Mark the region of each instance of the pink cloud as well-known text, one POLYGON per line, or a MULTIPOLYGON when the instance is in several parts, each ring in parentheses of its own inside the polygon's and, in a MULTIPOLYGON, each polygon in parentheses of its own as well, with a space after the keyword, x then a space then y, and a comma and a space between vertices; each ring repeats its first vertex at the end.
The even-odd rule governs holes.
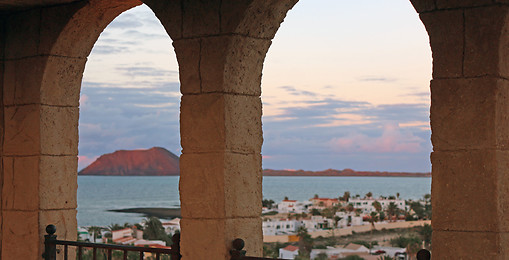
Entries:
POLYGON ((85 106, 87 102, 89 99, 90 98, 86 95, 84 94, 80 96, 79 102, 80 106, 85 106))
POLYGON ((340 138, 336 138, 331 141, 332 149, 339 152, 353 152, 380 153, 398 153, 402 152, 415 153, 422 151, 421 143, 425 143, 423 139, 414 135, 409 132, 402 132, 400 127, 396 124, 385 124, 382 135, 378 137, 370 137, 366 135, 358 133, 352 134, 348 136, 340 138))

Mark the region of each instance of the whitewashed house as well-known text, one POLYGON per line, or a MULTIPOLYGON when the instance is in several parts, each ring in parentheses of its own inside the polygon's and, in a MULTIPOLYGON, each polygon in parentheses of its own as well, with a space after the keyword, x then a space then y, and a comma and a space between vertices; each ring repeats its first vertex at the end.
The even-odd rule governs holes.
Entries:
POLYGON ((287 247, 279 249, 279 258, 284 259, 295 259, 299 252, 298 247, 290 245, 287 246, 287 247))

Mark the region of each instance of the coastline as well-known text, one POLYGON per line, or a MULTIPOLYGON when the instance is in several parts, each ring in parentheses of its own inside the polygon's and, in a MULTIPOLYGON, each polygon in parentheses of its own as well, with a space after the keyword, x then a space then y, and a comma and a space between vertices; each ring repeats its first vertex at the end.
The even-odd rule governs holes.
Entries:
POLYGON ((181 217, 181 209, 179 208, 160 208, 151 207, 147 208, 137 208, 115 209, 111 209, 107 211, 114 212, 129 213, 133 213, 142 214, 147 217, 156 217, 162 219, 182 218, 181 217))

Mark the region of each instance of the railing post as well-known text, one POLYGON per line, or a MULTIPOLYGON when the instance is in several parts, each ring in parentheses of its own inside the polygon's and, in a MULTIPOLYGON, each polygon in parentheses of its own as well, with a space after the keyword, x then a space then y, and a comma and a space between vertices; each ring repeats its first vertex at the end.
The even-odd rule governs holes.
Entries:
POLYGON ((54 235, 56 231, 56 227, 51 224, 46 227, 46 229, 47 235, 43 236, 45 237, 45 243, 44 241, 45 247, 45 251, 42 256, 43 256, 44 260, 56 260, 56 245, 55 241, 58 235, 54 235))
POLYGON ((430 251, 429 251, 425 249, 422 249, 418 251, 416 255, 417 259, 418 260, 429 260, 431 259, 431 255, 430 251))
POLYGON ((180 250, 180 233, 177 233, 172 236, 172 239, 171 254, 170 259, 173 260, 180 260, 182 256, 181 257, 180 250))
POLYGON ((242 257, 246 255, 246 251, 241 249, 244 249, 245 243, 242 239, 238 238, 232 242, 233 249, 231 251, 230 249, 231 260, 242 260, 242 257))

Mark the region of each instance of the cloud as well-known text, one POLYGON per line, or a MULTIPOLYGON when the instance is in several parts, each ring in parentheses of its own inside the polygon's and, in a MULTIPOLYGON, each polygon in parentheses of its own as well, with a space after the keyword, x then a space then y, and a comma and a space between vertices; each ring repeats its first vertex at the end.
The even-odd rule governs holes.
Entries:
POLYGON ((169 70, 154 68, 156 67, 142 66, 131 66, 127 67, 118 67, 115 69, 121 72, 126 76, 135 77, 139 76, 154 77, 170 77, 178 75, 178 71, 169 70))
POLYGON ((110 45, 96 44, 93 49, 92 52, 95 54, 101 54, 106 55, 113 54, 124 53, 129 51, 129 48, 121 46, 110 45))
POLYGON ((370 75, 366 76, 363 76, 358 78, 358 81, 377 82, 393 82, 397 80, 393 78, 391 78, 380 76, 375 76, 370 75))
POLYGON ((339 138, 335 138, 331 140, 332 149, 337 152, 344 153, 360 152, 369 153, 417 153, 423 151, 422 145, 425 141, 421 138, 408 131, 404 131, 396 124, 387 124, 383 126, 383 131, 381 136, 373 137, 360 133, 353 133, 347 136, 339 138))
POLYGON ((318 96, 318 94, 314 92, 309 91, 305 91, 297 90, 295 87, 291 86, 282 86, 278 88, 280 88, 285 90, 291 94, 291 95, 298 96, 304 96, 313 97, 318 96))

